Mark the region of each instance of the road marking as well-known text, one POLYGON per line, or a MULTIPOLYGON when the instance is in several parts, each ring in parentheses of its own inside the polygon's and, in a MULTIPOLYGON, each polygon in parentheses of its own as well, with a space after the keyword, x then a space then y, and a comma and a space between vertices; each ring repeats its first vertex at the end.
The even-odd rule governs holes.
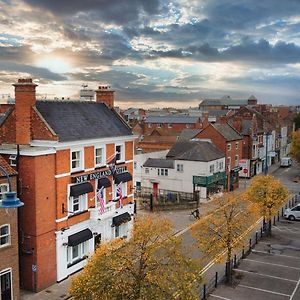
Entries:
POLYGON ((290 300, 292 300, 299 286, 300 282, 300 277, 295 288, 290 298, 290 300))
MULTIPOLYGON (((266 254, 274 256, 278 256, 283 257, 294 259, 299 259, 300 261, 300 257, 296 257, 288 255, 281 254, 277 254, 264 251, 263 251, 252 249, 252 252, 255 253, 259 253, 266 254)), ((277 249, 272 249, 275 250, 277 249)))
POLYGON ((271 265, 275 266, 288 268, 298 270, 300 270, 300 268, 288 266, 279 264, 277 264, 266 262, 259 261, 245 258, 244 260, 246 261, 250 261, 258 263, 271 265))
POLYGON ((260 291, 273 294, 280 295, 285 297, 289 297, 292 295, 289 295, 281 293, 275 292, 268 290, 257 288, 249 286, 243 285, 238 285, 238 287, 242 287, 246 288, 260 291))
POLYGON ((214 297, 219 299, 228 300, 232 300, 228 298, 227 298, 212 294, 208 295, 211 297, 214 297))
POLYGON ((280 277, 270 275, 259 273, 252 272, 244 270, 238 269, 234 269, 234 271, 245 273, 248 273, 253 275, 257 275, 270 278, 276 279, 283 280, 296 283, 297 281, 298 280, 293 280, 280 277))

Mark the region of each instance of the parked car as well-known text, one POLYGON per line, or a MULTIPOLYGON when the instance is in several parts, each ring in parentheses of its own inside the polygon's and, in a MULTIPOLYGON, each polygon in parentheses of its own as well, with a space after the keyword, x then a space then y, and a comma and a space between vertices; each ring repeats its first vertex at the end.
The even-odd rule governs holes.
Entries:
POLYGON ((285 210, 284 215, 285 218, 294 221, 292 220, 300 219, 300 203, 295 206, 291 208, 285 210))
POLYGON ((290 157, 283 157, 282 159, 281 157, 280 166, 283 167, 290 167, 292 163, 292 161, 290 157))

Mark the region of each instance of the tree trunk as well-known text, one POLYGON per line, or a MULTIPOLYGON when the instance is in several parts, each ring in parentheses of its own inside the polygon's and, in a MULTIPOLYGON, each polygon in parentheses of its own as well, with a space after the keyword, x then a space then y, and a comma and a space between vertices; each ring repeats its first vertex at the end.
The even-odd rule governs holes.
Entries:
POLYGON ((268 222, 268 234, 270 238, 272 235, 271 226, 272 228, 272 219, 270 218, 268 222))
POLYGON ((231 249, 228 249, 227 252, 226 269, 225 268, 226 278, 226 283, 231 284, 232 284, 232 275, 231 268, 232 270, 231 254, 231 249))

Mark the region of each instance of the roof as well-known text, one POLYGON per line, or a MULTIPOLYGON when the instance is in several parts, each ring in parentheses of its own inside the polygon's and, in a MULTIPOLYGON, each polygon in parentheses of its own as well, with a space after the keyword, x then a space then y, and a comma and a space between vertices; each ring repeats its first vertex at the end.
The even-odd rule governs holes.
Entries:
POLYGON ((108 108, 105 104, 101 103, 82 101, 36 101, 36 108, 48 124, 58 136, 60 141, 69 141, 90 139, 128 135, 132 135, 131 129, 121 117, 112 109, 108 108))
POLYGON ((197 161, 201 161, 206 162, 222 158, 224 157, 224 153, 216 147, 213 143, 206 141, 179 141, 175 143, 168 153, 166 158, 171 158, 179 160, 197 161))
POLYGON ((202 101, 201 101, 199 105, 202 106, 218 106, 225 105, 236 106, 247 105, 248 103, 248 99, 233 99, 228 96, 224 96, 224 97, 216 99, 205 99, 202 101))
POLYGON ((186 124, 186 123, 191 124, 198 123, 199 121, 199 117, 187 116, 177 115, 179 116, 147 116, 145 120, 145 123, 167 123, 186 124))
POLYGON ((180 134, 179 139, 180 140, 189 140, 193 138, 199 133, 203 130, 201 129, 183 129, 180 134))
POLYGON ((0 113, 0 126, 3 124, 6 119, 10 114, 13 110, 15 108, 11 107, 9 108, 4 112, 0 113))
POLYGON ((146 167, 152 167, 165 168, 174 169, 174 161, 172 160, 164 159, 160 159, 148 158, 146 162, 145 162, 143 166, 146 167))
POLYGON ((234 128, 227 124, 213 124, 212 126, 228 141, 230 141, 242 139, 242 137, 234 128))
MULTIPOLYGON (((19 174, 14 170, 0 154, 0 166, 6 170, 8 174, 9 175, 11 176, 19 174)), ((0 170, 0 176, 6 176, 3 172, 3 171, 0 170)))

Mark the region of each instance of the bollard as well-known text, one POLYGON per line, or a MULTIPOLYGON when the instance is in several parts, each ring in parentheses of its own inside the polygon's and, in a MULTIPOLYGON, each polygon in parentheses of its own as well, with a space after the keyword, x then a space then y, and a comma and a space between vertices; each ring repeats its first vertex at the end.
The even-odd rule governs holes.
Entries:
POLYGON ((282 206, 281 213, 281 217, 285 216, 284 215, 284 208, 282 206))
POLYGON ((262 239, 263 233, 263 228, 261 226, 260 230, 260 234, 262 239))
POLYGON ((249 252, 251 252, 252 246, 252 239, 250 237, 249 242, 249 252))
POLYGON ((278 222, 280 218, 280 213, 278 209, 277 220, 278 222))
POLYGON ((258 242, 258 232, 256 230, 255 237, 255 244, 259 243, 258 242))
POLYGON ((235 268, 237 265, 237 257, 235 253, 234 258, 234 264, 233 264, 235 268))
POLYGON ((215 275, 215 288, 217 288, 218 284, 218 272, 216 272, 215 275))
POLYGON ((276 225, 276 219, 274 215, 273 220, 273 225, 276 225))
POLYGON ((243 260, 245 256, 245 252, 244 247, 243 245, 242 252, 242 258, 243 260))

